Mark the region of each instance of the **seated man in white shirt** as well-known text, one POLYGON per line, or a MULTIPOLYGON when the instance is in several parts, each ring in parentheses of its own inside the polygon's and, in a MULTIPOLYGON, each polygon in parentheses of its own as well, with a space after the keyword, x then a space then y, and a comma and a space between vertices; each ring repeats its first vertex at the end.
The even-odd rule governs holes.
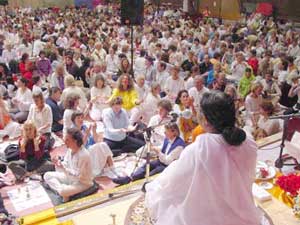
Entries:
POLYGON ((209 91, 209 89, 204 86, 204 80, 202 76, 197 75, 194 79, 194 87, 190 88, 188 91, 190 96, 192 97, 194 106, 196 110, 196 112, 199 112, 200 108, 200 102, 202 97, 204 93, 209 91))
POLYGON ((93 177, 91 165, 91 159, 89 153, 85 148, 83 144, 83 138, 82 134, 80 130, 76 128, 71 128, 67 130, 67 134, 64 141, 68 149, 63 161, 56 159, 54 162, 58 169, 54 172, 49 172, 45 173, 44 178, 45 182, 49 185, 51 189, 57 191, 60 196, 62 196, 64 201, 68 201, 70 197, 82 192, 88 189, 93 186, 93 177))
MULTIPOLYGON (((176 123, 169 122, 165 127, 165 137, 164 142, 162 148, 152 148, 152 150, 156 152, 158 156, 158 159, 150 162, 150 176, 154 175, 163 171, 166 167, 179 158, 181 153, 185 147, 185 143, 183 139, 180 138, 180 132, 178 127, 176 123)), ((141 179, 145 176, 146 172, 146 164, 140 168, 129 177, 127 176, 118 178, 113 180, 114 183, 122 185, 130 182, 136 180, 141 179)))

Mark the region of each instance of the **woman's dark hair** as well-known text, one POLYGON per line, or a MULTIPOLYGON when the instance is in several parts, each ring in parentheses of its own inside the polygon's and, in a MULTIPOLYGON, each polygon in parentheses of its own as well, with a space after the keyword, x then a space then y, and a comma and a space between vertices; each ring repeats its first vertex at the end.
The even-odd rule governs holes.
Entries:
POLYGON ((76 141, 77 146, 80 147, 83 145, 83 137, 82 133, 79 129, 75 128, 70 128, 67 130, 67 134, 71 136, 74 141, 76 141))
POLYGON ((179 90, 177 97, 175 101, 176 104, 181 104, 180 97, 181 99, 182 94, 186 93, 187 95, 188 93, 188 91, 186 90, 181 90, 180 92, 179 90))
POLYGON ((244 142, 246 138, 246 133, 241 129, 235 126, 236 118, 235 106, 234 101, 230 96, 222 92, 218 91, 211 91, 204 94, 200 103, 202 111, 205 117, 208 122, 216 131, 222 135, 226 142, 230 145, 238 146, 244 142))
POLYGON ((165 129, 170 130, 174 132, 176 132, 176 136, 179 136, 180 135, 180 131, 178 126, 175 122, 171 122, 165 125, 165 129))
POLYGON ((34 85, 38 83, 41 79, 40 76, 33 76, 32 79, 32 81, 34 85))
POLYGON ((23 53, 21 57, 21 62, 25 63, 26 59, 30 58, 28 57, 30 56, 26 53, 23 53))
POLYGON ((22 76, 19 80, 24 84, 27 85, 29 81, 25 78, 23 77, 22 76))
POLYGON ((262 109, 263 110, 266 112, 267 112, 268 116, 271 116, 273 114, 274 110, 274 106, 271 101, 268 101, 267 100, 263 101, 260 105, 260 106, 262 109))
POLYGON ((117 83, 117 89, 121 91, 131 91, 134 87, 134 85, 133 80, 129 74, 123 74, 118 78, 117 83), (122 81, 125 77, 128 77, 128 86, 126 90, 125 90, 123 86, 122 81))
POLYGON ((105 78, 100 74, 96 75, 94 82, 94 85, 97 89, 97 83, 100 79, 103 83, 103 86, 100 88, 104 88, 106 85, 105 78))
POLYGON ((77 111, 73 112, 73 114, 71 116, 71 120, 74 124, 75 123, 75 119, 80 116, 83 116, 84 115, 83 112, 79 111, 77 111))

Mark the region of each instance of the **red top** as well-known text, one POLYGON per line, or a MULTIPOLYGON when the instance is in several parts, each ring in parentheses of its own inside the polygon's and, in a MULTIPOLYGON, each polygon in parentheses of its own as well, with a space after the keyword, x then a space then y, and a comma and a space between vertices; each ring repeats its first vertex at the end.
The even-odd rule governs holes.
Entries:
MULTIPOLYGON (((20 159, 26 160, 29 157, 33 157, 37 159, 41 159, 44 155, 44 151, 45 139, 42 135, 40 138, 39 148, 36 152, 36 150, 34 150, 34 145, 33 140, 28 141, 25 147, 25 152, 21 152, 20 150, 20 159)), ((22 139, 23 138, 20 138, 19 143, 19 147, 22 139)))
POLYGON ((257 74, 259 63, 258 59, 256 57, 252 57, 248 59, 248 64, 252 67, 253 71, 253 72, 256 76, 257 74))

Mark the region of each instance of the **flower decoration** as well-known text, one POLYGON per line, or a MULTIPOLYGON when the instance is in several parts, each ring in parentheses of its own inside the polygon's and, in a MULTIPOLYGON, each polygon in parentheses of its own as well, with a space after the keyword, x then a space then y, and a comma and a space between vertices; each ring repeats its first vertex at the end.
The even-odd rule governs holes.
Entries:
POLYGON ((298 192, 300 188, 300 176, 295 174, 288 174, 290 175, 286 175, 279 177, 276 182, 276 183, 280 188, 286 192, 291 194, 293 197, 297 196, 298 192))

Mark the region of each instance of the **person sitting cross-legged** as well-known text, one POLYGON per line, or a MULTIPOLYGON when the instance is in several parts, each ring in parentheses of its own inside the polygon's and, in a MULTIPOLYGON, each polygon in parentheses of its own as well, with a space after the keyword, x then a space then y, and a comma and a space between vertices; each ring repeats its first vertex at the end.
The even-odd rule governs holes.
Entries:
POLYGON ((49 155, 45 148, 45 144, 46 140, 44 136, 38 134, 37 128, 33 122, 29 120, 24 123, 22 130, 22 134, 19 142, 20 152, 19 156, 21 160, 10 162, 8 165, 18 181, 20 181, 26 176, 30 176, 34 173, 40 174, 44 174, 45 172, 50 171, 55 169, 54 164, 48 161, 49 155))
MULTIPOLYGON (((161 149, 155 147, 151 149, 157 153, 159 159, 150 162, 150 176, 154 175, 161 172, 169 165, 174 161, 178 159, 185 146, 185 142, 180 136, 180 132, 178 127, 176 123, 170 122, 165 127, 165 139, 163 145, 161 149)), ((144 178, 146 171, 147 165, 146 167, 146 163, 144 166, 140 168, 130 176, 122 177, 113 180, 114 183, 122 185, 129 183, 132 181, 144 178)))
POLYGON ((62 162, 58 159, 53 159, 57 167, 57 170, 53 172, 49 172, 45 173, 44 178, 45 183, 53 190, 57 191, 58 194, 63 197, 64 202, 68 201, 70 197, 85 191, 93 186, 93 176, 91 164, 91 159, 89 153, 85 148, 84 145, 82 132, 76 128, 68 129, 64 140, 68 150, 62 162))
POLYGON ((145 144, 143 141, 136 138, 131 137, 126 133, 132 132, 136 129, 137 125, 132 127, 129 123, 128 113, 122 107, 123 101, 121 97, 114 97, 110 102, 110 108, 103 109, 103 113, 104 135, 103 133, 104 140, 110 148, 115 156, 121 153, 128 152, 134 152, 145 144))

